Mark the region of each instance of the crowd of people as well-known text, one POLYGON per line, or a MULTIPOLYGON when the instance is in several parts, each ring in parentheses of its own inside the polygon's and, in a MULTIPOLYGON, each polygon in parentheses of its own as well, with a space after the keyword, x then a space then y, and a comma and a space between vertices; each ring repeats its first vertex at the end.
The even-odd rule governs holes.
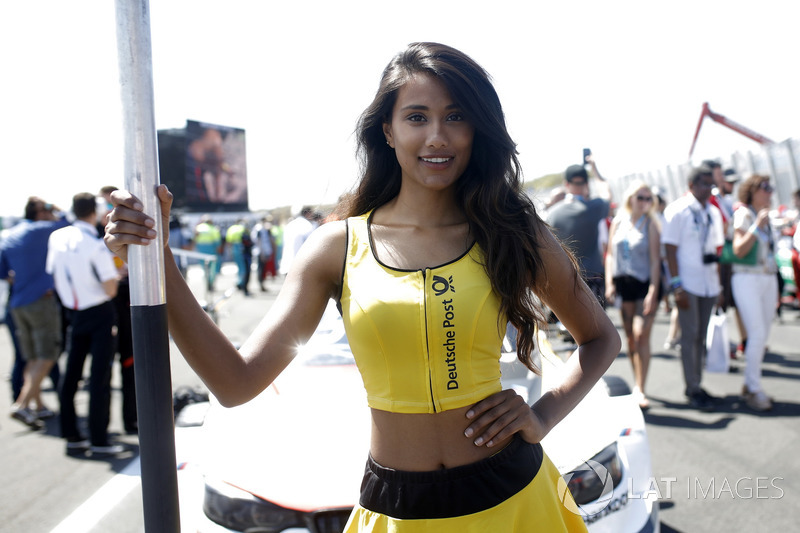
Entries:
MULTIPOLYGON (((775 229, 770 218, 772 186, 769 175, 752 174, 738 184, 738 201, 730 198, 739 178, 711 160, 690 170, 686 192, 669 203, 661 190, 640 180, 630 184, 616 206, 591 154, 565 170, 562 194, 554 195, 541 216, 522 189, 515 145, 507 133, 499 100, 485 71, 460 51, 434 43, 415 43, 393 59, 384 71, 377 94, 358 122, 358 145, 365 166, 357 188, 342 201, 329 225, 309 207, 281 228, 266 216, 251 227, 245 218, 223 228, 204 215, 189 235, 177 217, 170 218, 172 195, 163 185, 157 191, 169 233, 166 272, 169 330, 180 351, 224 406, 241 404, 264 390, 292 359, 296 345, 310 338, 330 298, 336 299, 367 391, 374 429, 361 496, 346 531, 417 531, 408 525, 420 519, 442 531, 464 531, 479 516, 503 531, 532 520, 550 530, 576 531, 585 527, 580 517, 569 511, 557 483, 563 480, 539 445, 542 438, 575 407, 606 371, 624 345, 604 309, 618 306, 639 405, 648 409, 647 380, 654 317, 662 302, 673 308, 687 401, 694 408, 710 412, 719 401, 702 386, 707 330, 713 312, 747 299, 748 306, 736 306, 745 364, 742 398, 752 410, 769 411, 773 402, 761 385, 761 365, 779 300, 775 229), (210 258, 205 270, 211 290, 225 256, 238 266, 237 287, 248 296, 254 261, 260 290, 269 276, 286 276, 268 317, 239 350, 235 348, 202 310, 184 279, 187 266, 178 250, 191 248, 210 258), (578 345, 563 383, 529 407, 514 390, 501 390, 498 360, 505 321, 517 328, 519 360, 534 372, 535 331, 551 320, 561 321, 578 345), (427 355, 427 351, 458 343, 458 381, 427 355), (413 339, 435 339, 429 347, 413 339)), ((67 452, 117 453, 125 448, 109 440, 110 380, 116 352, 123 370, 132 366, 125 264, 129 246, 164 242, 135 198, 112 187, 74 196, 70 215, 39 198, 29 199, 24 221, 11 230, 0 246, 0 278, 11 280, 10 315, 22 378, 10 416, 35 429, 56 412, 42 402, 41 383, 49 375, 59 391, 60 426, 67 452), (74 399, 90 352, 88 436, 78 427, 74 399), (62 352, 68 353, 63 375, 52 377, 62 352)), ((136 422, 126 392, 123 407, 126 431, 136 433, 136 422)), ((123 389, 132 385, 132 374, 123 374, 123 389)))
POLYGON ((208 291, 214 291, 216 279, 224 262, 233 262, 237 270, 236 288, 247 296, 251 295, 250 287, 254 272, 260 292, 268 292, 266 281, 286 275, 297 252, 313 230, 323 223, 322 213, 305 205, 297 215, 284 224, 275 223, 272 215, 266 214, 256 219, 240 217, 230 224, 214 220, 210 214, 203 214, 194 228, 186 228, 180 216, 173 214, 170 218, 169 243, 179 268, 185 277, 189 266, 196 257, 184 257, 178 250, 192 250, 200 253, 205 259, 203 265, 208 291))
POLYGON ((773 186, 768 175, 754 173, 742 181, 734 169, 723 169, 719 161, 707 160, 690 171, 685 193, 668 203, 661 188, 641 181, 630 182, 618 206, 612 202, 608 188, 592 157, 580 165, 571 165, 565 170, 563 187, 550 196, 547 206, 547 219, 556 234, 572 247, 601 305, 614 305, 619 309, 635 383, 633 393, 643 410, 650 406, 645 390, 651 350, 650 338, 654 317, 662 302, 672 318, 664 349, 680 349, 687 401, 692 407, 711 412, 720 401, 701 387, 710 317, 714 311, 725 314, 732 307, 740 341, 729 357, 744 359, 745 369, 741 397, 747 406, 758 412, 772 410, 773 400, 761 387, 761 369, 771 325, 780 308, 783 283, 776 260, 777 241, 783 233, 793 235, 792 260, 796 279, 800 279, 800 232, 796 230, 800 217, 800 190, 793 192, 794 206, 781 215, 781 229, 771 219, 773 186), (596 177, 601 194, 589 197, 589 176, 596 177), (736 306, 737 300, 748 304, 736 306))
MULTIPOLYGON (((664 349, 679 349, 689 405, 702 410, 713 410, 718 400, 701 386, 708 325, 712 312, 732 309, 739 340, 730 355, 745 362, 742 397, 748 406, 758 411, 771 410, 773 401, 761 387, 760 370, 773 318, 780 307, 781 283, 774 254, 779 234, 770 219, 772 185, 767 175, 754 174, 742 181, 732 168, 724 171, 718 161, 705 161, 690 173, 686 193, 668 204, 662 189, 639 180, 630 184, 616 204, 591 155, 583 163, 567 167, 562 187, 551 197, 544 215, 553 232, 573 250, 586 282, 602 307, 618 307, 634 381, 633 393, 643 410, 650 406, 646 391, 653 321, 662 303, 672 318, 664 349), (590 194, 590 177, 595 179, 595 195, 590 194), (748 306, 736 307, 736 299, 748 302, 748 306)), ((37 197, 28 199, 24 220, 9 232, 0 250, 0 277, 12 280, 6 319, 16 352, 11 377, 14 418, 36 429, 58 413, 42 401, 41 385, 48 376, 59 395, 62 433, 69 451, 117 452, 121 448, 108 442, 107 433, 111 370, 115 353, 119 355, 124 429, 129 435, 137 432, 128 280, 125 265, 99 245, 104 217, 112 207, 110 195, 117 187, 108 186, 96 196, 86 192, 75 196, 69 223, 67 213, 37 197), (72 399, 82 379, 84 360, 91 352, 89 440, 78 432, 72 399), (68 353, 64 373, 56 363, 63 352, 68 353), (73 253, 86 246, 99 248, 95 253, 73 253)), ((169 219, 170 246, 175 249, 192 249, 213 257, 205 272, 211 289, 223 260, 237 265, 237 287, 248 296, 252 271, 262 292, 267 280, 286 275, 302 245, 321 222, 321 214, 306 206, 285 225, 274 224, 271 215, 260 217, 252 226, 243 218, 228 226, 217 225, 207 214, 188 232, 176 214, 169 219)), ((790 233, 800 219, 800 189, 784 222, 790 233)), ((800 232, 794 232, 793 263, 799 269, 800 232)), ((177 255, 176 261, 184 276, 189 262, 177 255)))
POLYGON ((107 197, 115 187, 108 187, 96 194, 86 192, 75 194, 69 213, 38 197, 31 197, 25 207, 23 220, 8 231, 0 246, 0 279, 9 280, 10 292, 6 321, 15 349, 14 367, 12 371, 12 417, 35 429, 41 428, 45 419, 59 415, 60 430, 68 453, 118 454, 126 448, 110 440, 108 430, 110 416, 112 371, 115 354, 119 353, 123 392, 123 418, 126 431, 133 434, 138 431, 133 374, 133 359, 126 266, 108 251, 101 239, 104 218, 108 211, 107 197), (82 381, 89 390, 88 435, 84 435, 78 426, 74 398, 82 381), (58 413, 43 403, 42 382, 48 374, 58 395, 58 413), (90 375, 84 377, 84 364, 89 352, 91 356, 90 375), (58 361, 66 351, 66 360, 62 374, 58 361))
MULTIPOLYGON (((124 446, 111 442, 108 432, 110 414, 112 369, 117 358, 122 392, 122 419, 125 432, 132 435, 138 434, 130 306, 130 294, 127 266, 109 252, 102 241, 106 216, 112 207, 109 195, 118 187, 106 185, 96 195, 86 192, 75 194, 70 210, 62 209, 38 197, 30 197, 24 207, 24 218, 7 231, 0 245, 0 278, 8 282, 9 291, 4 319, 11 337, 15 355, 10 375, 12 402, 11 417, 34 429, 42 429, 46 420, 57 416, 67 453, 117 454, 125 450, 124 446), (87 416, 88 436, 79 427, 74 398, 83 383, 90 397, 87 416), (60 405, 47 405, 42 398, 42 382, 48 378, 60 405), (84 364, 91 353, 89 372, 84 376, 84 364)), ((322 218, 319 213, 307 207, 284 227, 274 225, 271 216, 265 215, 251 227, 244 218, 226 227, 216 225, 209 215, 202 216, 193 230, 187 232, 178 215, 171 217, 169 225, 170 245, 177 249, 189 249, 214 257, 205 273, 212 288, 223 260, 231 260, 238 268, 237 287, 247 295, 251 272, 255 269, 259 287, 266 292, 265 282, 287 271, 291 260, 322 218)), ((177 256, 176 263, 185 275, 190 262, 177 256)))

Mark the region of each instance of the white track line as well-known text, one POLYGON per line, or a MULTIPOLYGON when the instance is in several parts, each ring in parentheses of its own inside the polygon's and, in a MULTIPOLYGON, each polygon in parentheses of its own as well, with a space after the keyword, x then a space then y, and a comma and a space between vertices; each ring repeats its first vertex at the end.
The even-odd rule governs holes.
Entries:
POLYGON ((140 460, 137 456, 120 472, 111 479, 50 532, 53 533, 74 533, 80 531, 89 531, 112 509, 135 488, 140 485, 140 460))

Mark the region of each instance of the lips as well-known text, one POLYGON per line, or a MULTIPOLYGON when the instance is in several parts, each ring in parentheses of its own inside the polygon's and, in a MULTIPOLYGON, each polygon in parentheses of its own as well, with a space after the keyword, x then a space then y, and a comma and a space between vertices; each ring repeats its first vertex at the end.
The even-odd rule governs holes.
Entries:
POLYGON ((422 161, 429 163, 438 164, 446 163, 452 160, 454 158, 450 157, 421 157, 422 161))

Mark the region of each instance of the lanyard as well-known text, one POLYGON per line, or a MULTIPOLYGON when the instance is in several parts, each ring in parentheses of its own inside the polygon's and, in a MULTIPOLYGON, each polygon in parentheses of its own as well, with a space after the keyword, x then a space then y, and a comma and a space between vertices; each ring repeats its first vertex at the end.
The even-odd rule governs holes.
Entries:
POLYGON ((710 232, 711 222, 710 212, 705 211, 706 218, 706 222, 704 224, 702 214, 700 213, 692 207, 689 207, 692 213, 696 228, 703 228, 702 234, 703 236, 701 242, 701 255, 704 255, 706 252, 706 242, 710 232))
MULTIPOLYGON (((758 226, 757 225, 758 240, 766 240, 770 254, 774 254, 774 240, 770 221, 767 219, 767 227, 765 230, 758 226), (763 239, 760 237, 763 236, 763 239)), ((754 224, 757 217, 757 214, 755 210, 752 206, 748 206, 748 210, 749 209, 753 218, 754 224)))

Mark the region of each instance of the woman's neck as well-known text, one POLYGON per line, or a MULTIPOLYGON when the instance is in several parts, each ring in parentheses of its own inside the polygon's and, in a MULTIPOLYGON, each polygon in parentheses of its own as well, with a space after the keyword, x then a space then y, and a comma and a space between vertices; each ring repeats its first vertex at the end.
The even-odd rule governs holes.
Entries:
POLYGON ((379 208, 379 217, 383 223, 400 223, 404 225, 412 225, 420 227, 435 227, 450 226, 468 221, 463 211, 457 204, 451 191, 446 191, 417 195, 405 192, 401 189, 400 194, 379 208))

